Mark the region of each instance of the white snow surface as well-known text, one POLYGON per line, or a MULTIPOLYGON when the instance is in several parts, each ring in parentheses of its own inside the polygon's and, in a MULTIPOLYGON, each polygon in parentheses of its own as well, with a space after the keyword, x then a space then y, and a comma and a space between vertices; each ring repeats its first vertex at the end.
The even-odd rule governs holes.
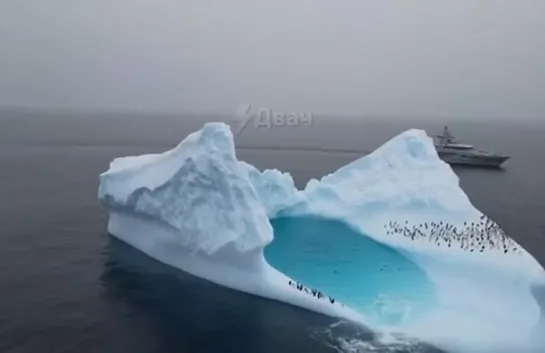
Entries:
POLYGON ((289 278, 269 265, 263 255, 263 248, 273 240, 273 231, 268 219, 281 216, 310 215, 342 220, 365 236, 397 249, 423 269, 436 287, 440 304, 432 314, 409 327, 392 328, 451 350, 514 348, 526 347, 542 318, 538 304, 532 293, 533 289, 545 284, 545 271, 532 256, 513 241, 519 252, 505 252, 493 249, 483 252, 462 251, 457 247, 439 247, 433 242, 386 234, 385 225, 392 221, 414 224, 441 220, 456 225, 476 221, 482 216, 459 186, 459 179, 449 166, 438 158, 432 140, 421 130, 408 130, 393 138, 373 152, 318 180, 311 180, 303 190, 297 190, 290 174, 274 170, 261 171, 237 159, 232 134, 228 124, 208 123, 199 131, 187 136, 177 147, 163 153, 118 158, 112 161, 108 170, 100 175, 99 198, 110 210, 109 232, 154 258, 192 274, 231 288, 287 303, 332 316, 366 323, 366 317, 347 306, 313 298, 287 285, 289 278))

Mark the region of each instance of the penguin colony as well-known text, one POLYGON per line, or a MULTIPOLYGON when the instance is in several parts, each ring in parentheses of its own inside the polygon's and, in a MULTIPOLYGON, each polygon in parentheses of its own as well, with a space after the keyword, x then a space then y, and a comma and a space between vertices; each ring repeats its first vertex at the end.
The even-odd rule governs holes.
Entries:
POLYGON ((442 221, 436 222, 426 222, 410 226, 406 220, 403 225, 397 222, 390 222, 384 226, 387 235, 399 235, 404 236, 413 240, 422 240, 426 239, 441 247, 455 248, 470 252, 501 251, 505 254, 510 253, 521 253, 521 251, 515 242, 506 235, 499 225, 486 215, 481 215, 479 222, 464 222, 463 227, 457 227, 453 225, 442 221))
MULTIPOLYGON (((457 249, 470 252, 500 251, 505 254, 510 253, 523 253, 513 240, 508 237, 498 224, 486 215, 481 215, 479 222, 464 222, 463 226, 457 227, 453 225, 442 221, 436 222, 426 222, 410 226, 407 220, 403 224, 393 221, 384 226, 387 235, 398 235, 404 236, 413 240, 427 240, 439 246, 457 249)), ((335 299, 330 296, 326 296, 320 290, 307 288, 300 283, 296 282, 290 280, 288 284, 292 287, 298 290, 306 293, 318 299, 328 299, 331 304, 335 304, 335 299)))
MULTIPOLYGON (((301 283, 292 281, 290 280, 288 283, 290 286, 298 290, 306 293, 318 299, 325 299, 327 298, 331 304, 335 304, 335 300, 333 297, 324 295, 322 292, 316 289, 310 289, 302 285, 301 283)), ((342 303, 341 306, 343 306, 342 303)))

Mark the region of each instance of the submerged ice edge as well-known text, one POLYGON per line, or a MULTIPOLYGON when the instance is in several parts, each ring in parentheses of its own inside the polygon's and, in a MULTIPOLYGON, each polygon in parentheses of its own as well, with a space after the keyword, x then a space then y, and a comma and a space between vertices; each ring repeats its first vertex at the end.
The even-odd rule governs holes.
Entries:
POLYGON ((462 229, 464 223, 478 222, 482 214, 472 206, 467 196, 458 186, 458 179, 449 167, 438 158, 432 143, 423 131, 410 130, 397 136, 366 157, 361 158, 318 180, 311 180, 304 190, 297 190, 290 175, 274 170, 261 171, 236 159, 233 137, 228 126, 221 123, 210 123, 188 137, 172 150, 159 154, 118 158, 111 163, 110 169, 100 175, 99 198, 111 211, 109 229, 110 233, 161 261, 222 285, 268 298, 279 300, 328 315, 355 319, 365 322, 360 314, 340 305, 332 305, 327 301, 318 302, 288 285, 290 279, 269 266, 263 258, 263 248, 273 240, 273 231, 269 219, 279 216, 310 215, 341 220, 358 231, 401 251, 430 276, 443 296, 441 304, 446 308, 465 309, 470 316, 480 300, 467 300, 458 287, 467 289, 473 297, 483 300, 488 296, 502 294, 494 303, 481 309, 485 316, 498 311, 503 312, 502 321, 511 314, 520 335, 539 320, 539 308, 530 293, 530 288, 538 279, 543 280, 543 268, 523 249, 510 239, 521 252, 506 252, 499 247, 486 246, 486 252, 461 251, 455 246, 439 246, 427 237, 414 238, 401 235, 395 229, 409 220, 412 226, 428 222, 443 221, 462 229), (503 304, 514 305, 520 312, 507 312, 503 304), (203 258, 211 266, 195 266, 192 261, 202 262, 203 258), (390 222, 397 222, 393 234, 387 229, 390 222), (471 291, 473 285, 483 289, 471 291))
POLYGON ((261 251, 238 254, 237 262, 228 261, 233 254, 229 251, 214 258, 197 254, 188 249, 174 246, 179 233, 171 227, 155 220, 147 219, 122 211, 111 211, 108 226, 109 233, 138 249, 147 255, 169 265, 196 276, 226 287, 262 297, 290 304, 305 309, 334 317, 344 318, 348 320, 362 324, 366 321, 363 315, 337 301, 332 303, 324 298, 317 298, 305 287, 300 289, 295 286, 297 282, 277 270, 268 264, 261 251), (150 233, 154 235, 153 239, 149 238, 150 233))

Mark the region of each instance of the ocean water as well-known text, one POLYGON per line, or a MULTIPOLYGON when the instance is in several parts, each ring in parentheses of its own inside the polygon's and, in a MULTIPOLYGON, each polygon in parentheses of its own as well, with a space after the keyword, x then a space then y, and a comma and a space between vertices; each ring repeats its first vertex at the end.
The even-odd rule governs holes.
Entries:
MULTIPOLYGON (((107 212, 97 201, 97 177, 114 157, 161 151, 172 147, 190 132, 200 128, 203 122, 221 119, 209 116, 164 116, 59 112, 25 112, 5 111, 0 114, 0 346, 0 352, 186 352, 191 353, 234 352, 437 352, 435 348, 409 341, 386 344, 378 342, 371 333, 320 315, 219 287, 160 264, 110 236, 106 232, 107 212)), ((455 168, 463 188, 477 207, 498 221, 508 233, 545 265, 545 137, 545 123, 490 123, 453 122, 449 125, 456 137, 483 148, 507 153, 513 157, 502 170, 455 168)), ((249 126, 236 137, 238 157, 261 168, 277 168, 291 173, 300 188, 311 178, 322 176, 359 157, 406 128, 423 128, 431 134, 439 132, 445 122, 346 120, 331 118, 314 119, 312 126, 261 128, 249 126)), ((296 267, 285 270, 298 274, 311 285, 335 279, 307 277, 309 271, 296 267)), ((351 295, 336 283, 326 284, 340 296, 351 295)), ((289 227, 315 227, 302 221, 289 227)), ((278 266, 290 266, 279 256, 278 266)), ((343 264, 334 269, 341 275, 343 264)), ((277 231, 287 225, 275 224, 277 231)), ((395 291, 405 291, 402 283, 395 291)), ((330 249, 343 253, 347 249, 330 249)), ((312 256, 299 262, 312 261, 312 256)))

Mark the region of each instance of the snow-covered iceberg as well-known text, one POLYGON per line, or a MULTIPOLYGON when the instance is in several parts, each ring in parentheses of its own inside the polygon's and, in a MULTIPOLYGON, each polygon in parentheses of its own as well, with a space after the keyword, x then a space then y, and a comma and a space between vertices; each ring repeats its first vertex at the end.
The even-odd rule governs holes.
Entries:
POLYGON ((224 286, 332 316, 359 322, 373 328, 391 328, 444 347, 501 345, 516 348, 530 341, 543 319, 536 293, 545 288, 545 271, 534 258, 504 233, 498 225, 475 208, 458 184, 458 179, 449 166, 439 159, 430 138, 421 130, 409 130, 395 137, 369 155, 361 158, 318 180, 311 180, 303 190, 298 190, 289 174, 274 170, 261 171, 236 158, 232 132, 224 123, 210 123, 183 140, 178 146, 164 153, 118 158, 111 162, 109 170, 100 175, 99 198, 110 210, 108 229, 110 233, 160 261, 224 286))

